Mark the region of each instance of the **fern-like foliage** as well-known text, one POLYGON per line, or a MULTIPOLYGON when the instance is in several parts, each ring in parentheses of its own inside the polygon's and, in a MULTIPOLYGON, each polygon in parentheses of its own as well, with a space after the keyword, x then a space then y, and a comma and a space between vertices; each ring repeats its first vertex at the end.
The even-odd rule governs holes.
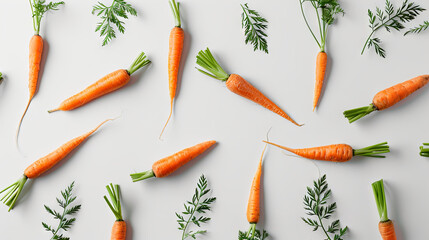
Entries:
POLYGON ((408 34, 413 33, 417 34, 422 32, 428 29, 429 27, 429 21, 425 21, 421 24, 419 24, 419 26, 412 28, 411 28, 406 32, 405 32, 404 36, 408 34))
POLYGON ((255 234, 252 238, 252 236, 248 234, 248 232, 239 231, 238 238, 238 240, 264 240, 268 238, 269 236, 269 234, 264 230, 262 231, 262 235, 260 231, 256 229, 255 232, 255 234))
POLYGON ((242 27, 245 32, 245 44, 251 43, 253 45, 254 51, 259 50, 263 51, 268 54, 268 47, 266 39, 267 35, 264 31, 267 29, 267 25, 268 21, 265 18, 261 17, 259 13, 255 10, 253 10, 248 7, 248 3, 241 5, 243 11, 241 15, 242 19, 242 27))

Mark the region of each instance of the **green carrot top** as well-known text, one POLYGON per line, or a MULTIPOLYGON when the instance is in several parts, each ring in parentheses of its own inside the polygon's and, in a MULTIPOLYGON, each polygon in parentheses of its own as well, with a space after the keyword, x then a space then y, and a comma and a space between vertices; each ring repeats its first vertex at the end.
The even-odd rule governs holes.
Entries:
POLYGON ((143 67, 151 63, 152 62, 148 59, 146 59, 146 56, 144 52, 141 52, 140 54, 134 61, 128 69, 127 72, 128 70, 129 75, 133 74, 134 72, 143 67))
POLYGON ((181 26, 181 20, 180 15, 179 2, 177 2, 174 0, 170 0, 170 2, 169 3, 173 13, 175 20, 175 26, 180 28, 181 26))
POLYGON ((198 53, 196 63, 202 68, 206 70, 204 70, 197 68, 197 70, 209 76, 222 81, 227 81, 230 75, 226 73, 218 63, 211 53, 208 47, 206 50, 202 50, 198 53))
POLYGON ((115 216, 116 217, 116 221, 123 221, 121 205, 120 194, 120 190, 119 185, 115 184, 116 185, 110 184, 111 185, 107 185, 106 188, 108 192, 110 197, 110 202, 106 196, 104 196, 104 198, 109 207, 115 216))
POLYGON ((373 190, 376 203, 380 218, 380 222, 385 222, 389 221, 387 210, 387 207, 385 195, 383 180, 382 179, 378 181, 377 181, 372 184, 372 188, 373 190))
POLYGON ((63 1, 59 2, 50 2, 47 4, 45 4, 46 0, 29 0, 32 14, 33 22, 33 26, 35 34, 35 35, 39 35, 40 30, 40 26, 41 20, 43 16, 47 11, 52 10, 58 10, 59 6, 64 4, 64 2, 63 1))
POLYGON ((383 142, 383 143, 376 144, 374 145, 359 149, 354 149, 353 151, 353 155, 356 156, 362 156, 378 158, 385 158, 385 156, 383 155, 379 155, 381 154, 390 152, 390 149, 387 142, 383 142))

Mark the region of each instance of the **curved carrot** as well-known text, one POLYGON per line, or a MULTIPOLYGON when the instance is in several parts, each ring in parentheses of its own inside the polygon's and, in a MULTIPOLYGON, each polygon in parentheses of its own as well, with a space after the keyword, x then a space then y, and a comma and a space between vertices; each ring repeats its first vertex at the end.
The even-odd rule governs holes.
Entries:
POLYGON ((107 186, 106 187, 106 188, 109 194, 111 200, 109 201, 107 197, 105 195, 104 198, 105 200, 111 210, 114 214, 116 218, 116 220, 112 228, 111 236, 111 240, 125 240, 126 238, 126 223, 123 219, 122 214, 120 195, 120 190, 119 185, 115 184, 115 185, 111 184, 107 186))
POLYGON ((375 111, 380 111, 389 108, 410 95, 427 84, 429 81, 429 75, 422 75, 398 84, 397 84, 378 93, 374 96, 372 104, 366 107, 362 107, 344 111, 344 115, 349 121, 351 123, 375 111))
POLYGON ((174 15, 176 23, 175 27, 171 30, 169 40, 168 68, 169 87, 170 99, 170 112, 167 120, 161 132, 160 137, 161 137, 172 115, 173 107, 173 102, 175 97, 177 86, 178 73, 180 66, 180 62, 183 49, 184 39, 184 32, 181 26, 181 20, 180 15, 179 2, 172 0, 169 3, 174 15))
POLYGON ((359 149, 354 149, 350 146, 346 144, 337 144, 325 146, 309 148, 298 149, 294 149, 276 144, 268 141, 262 141, 264 142, 278 147, 293 153, 299 156, 310 159, 337 162, 345 162, 351 160, 353 156, 363 156, 379 158, 383 158, 386 156, 380 156, 379 154, 390 152, 389 147, 386 142, 370 146, 365 148, 359 149))
POLYGON ((313 107, 313 111, 315 110, 318 104, 322 89, 324 81, 326 70, 327 62, 328 58, 326 52, 320 51, 317 56, 316 67, 316 77, 314 94, 313 107))
POLYGON ((61 110, 62 111, 69 111, 84 105, 89 102, 104 95, 116 90, 126 85, 129 81, 132 74, 139 69, 149 64, 151 60, 147 60, 144 51, 136 59, 132 64, 128 70, 122 69, 113 72, 105 76, 96 82, 77 94, 63 101, 58 108, 48 111, 49 113, 61 110))
POLYGON ((165 177, 169 175, 193 159, 200 155, 207 150, 217 142, 212 140, 201 143, 189 148, 187 148, 172 155, 159 160, 154 163, 151 170, 145 172, 130 174, 133 181, 134 182, 140 181, 148 178, 155 177, 160 178, 165 177))
POLYGON ((384 184, 382 179, 378 181, 373 183, 372 186, 380 218, 379 226, 379 231, 381 235, 383 240, 396 240, 396 235, 394 225, 392 221, 388 218, 387 207, 384 188, 384 184))
POLYGON ((97 130, 106 122, 113 119, 107 119, 101 123, 94 129, 84 134, 69 141, 58 148, 54 151, 47 155, 39 159, 26 168, 23 175, 19 180, 8 187, 0 191, 0 194, 8 190, 6 194, 0 200, 4 202, 9 207, 9 211, 13 208, 21 192, 24 185, 28 179, 34 179, 38 177, 54 166, 67 156, 70 152, 77 148, 81 143, 97 130))
POLYGON ((197 56, 197 64, 201 67, 207 71, 196 68, 201 72, 209 76, 225 82, 228 89, 234 93, 237 94, 254 102, 273 112, 290 121, 294 124, 298 126, 303 126, 295 122, 291 117, 290 117, 279 107, 243 78, 237 74, 233 74, 229 75, 224 71, 214 58, 209 49, 208 48, 204 51, 200 51, 197 56))

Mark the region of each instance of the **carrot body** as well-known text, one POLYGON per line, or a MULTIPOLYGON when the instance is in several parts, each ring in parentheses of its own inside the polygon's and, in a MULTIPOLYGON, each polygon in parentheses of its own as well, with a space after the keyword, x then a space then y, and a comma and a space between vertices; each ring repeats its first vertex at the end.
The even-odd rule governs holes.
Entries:
POLYGON ((397 84, 378 93, 374 96, 373 101, 374 106, 380 111, 388 108, 394 105, 422 87, 426 85, 429 81, 429 75, 422 75, 401 83, 397 84))
POLYGON ((395 240, 397 239, 396 236, 394 225, 392 221, 390 220, 386 222, 380 222, 379 225, 379 231, 381 235, 383 240, 395 240))
POLYGON ((231 74, 226 82, 227 88, 232 92, 250 100, 258 104, 288 120, 298 126, 302 126, 297 123, 290 117, 279 107, 269 99, 242 77, 236 74, 231 74))
POLYGON ((69 141, 51 153, 39 159, 26 168, 24 172, 25 176, 31 179, 36 178, 51 168, 63 159, 93 133, 102 125, 107 121, 111 120, 109 119, 101 123, 94 129, 84 134, 69 141))
POLYGON ((314 94, 313 107, 313 111, 315 110, 318 104, 322 89, 325 76, 327 63, 328 58, 326 53, 322 51, 320 52, 319 52, 317 56, 316 67, 316 77, 314 94))
POLYGON ((152 169, 156 177, 159 178, 167 176, 188 162, 204 152, 217 142, 212 140, 213 141, 208 141, 201 143, 189 148, 187 148, 172 155, 157 161, 153 164, 152 169))
POLYGON ((127 227, 126 226, 126 222, 122 220, 120 221, 115 221, 113 226, 112 229, 111 236, 111 240, 125 240, 126 238, 126 231, 127 227))
POLYGON ((30 41, 29 52, 29 99, 31 100, 34 96, 37 89, 39 73, 40 69, 40 65, 42 57, 43 47, 43 40, 41 36, 39 35, 33 35, 33 36, 30 41))
POLYGON ((253 179, 247 208, 247 219, 249 223, 256 223, 259 221, 260 211, 260 187, 262 168, 262 156, 261 159, 259 163, 257 171, 253 179))

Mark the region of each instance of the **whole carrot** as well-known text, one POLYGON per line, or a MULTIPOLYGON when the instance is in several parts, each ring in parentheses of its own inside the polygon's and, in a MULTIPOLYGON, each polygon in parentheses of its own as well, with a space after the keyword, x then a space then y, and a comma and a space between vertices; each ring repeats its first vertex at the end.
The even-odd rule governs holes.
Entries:
POLYGON ((105 76, 82 91, 67 99, 62 102, 58 108, 47 111, 50 113, 61 110, 62 111, 69 111, 84 105, 91 101, 104 95, 114 91, 126 85, 129 81, 131 76, 134 72, 147 65, 151 63, 151 61, 146 59, 145 53, 143 51, 135 60, 128 69, 129 70, 121 69, 113 72, 105 76))
POLYGON ((26 106, 25 110, 20 119, 17 130, 15 140, 18 147, 18 139, 21 125, 24 117, 35 94, 37 89, 40 69, 40 64, 42 59, 43 47, 43 38, 39 35, 40 31, 40 26, 42 17, 47 11, 52 10, 58 10, 58 6, 64 4, 64 1, 53 3, 45 4, 45 0, 30 0, 30 4, 33 21, 34 34, 30 40, 29 49, 29 99, 26 106))
POLYGON ((250 100, 260 105, 273 112, 290 121, 297 126, 302 126, 297 123, 279 107, 269 99, 242 77, 236 74, 227 74, 218 63, 214 58, 209 49, 208 48, 204 51, 200 51, 197 56, 197 64, 205 70, 197 69, 201 72, 209 76, 224 82, 226 83, 226 87, 232 92, 250 100))
POLYGON ((172 0, 169 3, 173 13, 176 22, 175 27, 171 30, 169 40, 168 68, 169 87, 170 99, 170 112, 167 120, 161 132, 160 137, 161 137, 172 115, 173 107, 173 102, 175 97, 177 86, 178 73, 180 66, 180 62, 183 49, 184 39, 184 31, 181 26, 181 20, 180 15, 179 2, 172 0))
POLYGON ((379 154, 387 153, 390 152, 389 147, 386 142, 381 143, 360 149, 353 149, 350 145, 344 144, 337 144, 312 148, 294 149, 276 144, 268 141, 264 141, 264 142, 278 147, 293 153, 299 156, 310 159, 317 160, 329 161, 334 162, 345 162, 351 160, 355 156, 364 156, 378 158, 385 158, 385 156, 379 154))
POLYGON ((396 104, 427 84, 429 81, 429 75, 422 75, 406 81, 395 85, 391 87, 379 92, 374 96, 373 101, 369 106, 357 108, 345 111, 344 110, 344 115, 349 121, 351 123, 375 111, 381 111, 390 107, 396 104))
POLYGON ((75 149, 85 140, 97 130, 106 122, 113 119, 107 119, 100 124, 92 130, 86 133, 67 142, 49 154, 41 158, 34 162, 26 168, 22 177, 17 181, 8 187, 0 191, 0 195, 1 194, 6 191, 6 193, 0 200, 4 202, 9 207, 9 211, 13 208, 25 184, 28 179, 35 179, 50 169, 58 163, 63 159, 71 152, 75 149))
POLYGON ((388 218, 387 207, 383 181, 382 179, 378 181, 377 181, 372 184, 372 187, 374 194, 380 218, 379 226, 379 231, 383 240, 396 240, 396 235, 394 225, 392 221, 388 218))
POLYGON ((115 184, 115 185, 111 184, 107 186, 106 187, 106 188, 109 194, 111 200, 109 201, 107 197, 105 195, 104 198, 109 207, 113 213, 115 215, 116 219, 112 228, 111 236, 111 240, 125 240, 126 238, 126 223, 123 219, 122 214, 121 201, 120 190, 119 185, 115 184))
POLYGON ((212 140, 201 143, 189 148, 187 148, 172 155, 159 160, 154 163, 151 170, 145 172, 130 174, 133 182, 144 180, 148 178, 155 177, 160 178, 165 177, 169 175, 187 163, 191 160, 200 155, 207 150, 217 142, 212 140))

